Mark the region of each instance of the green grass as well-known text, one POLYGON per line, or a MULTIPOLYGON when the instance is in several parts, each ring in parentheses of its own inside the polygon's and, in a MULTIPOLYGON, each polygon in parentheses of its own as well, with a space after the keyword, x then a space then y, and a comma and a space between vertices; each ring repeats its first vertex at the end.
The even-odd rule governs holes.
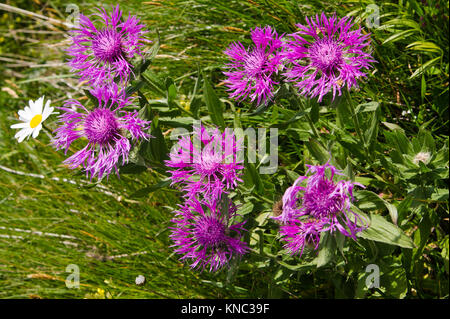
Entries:
MULTIPOLYGON (((212 274, 192 271, 173 254, 168 237, 168 227, 172 209, 180 202, 178 191, 167 188, 151 193, 145 197, 136 196, 136 192, 155 183, 159 177, 158 173, 149 169, 142 175, 124 174, 118 179, 115 175, 97 185, 91 183, 81 174, 74 173, 61 165, 66 156, 51 147, 49 130, 43 130, 37 139, 18 144, 9 126, 15 122, 15 113, 30 100, 44 95, 52 100, 52 106, 59 106, 69 95, 82 96, 77 80, 64 65, 50 66, 64 63, 65 29, 22 15, 0 10, 0 109, 0 298, 217 298, 240 297, 321 297, 338 296, 344 283, 330 282, 326 272, 314 277, 305 277, 299 272, 283 285, 274 284, 273 272, 263 267, 253 267, 244 263, 233 284, 229 285, 231 273, 212 274), (80 266, 80 289, 69 289, 65 287, 66 267, 72 263, 80 266), (135 286, 134 279, 143 274, 147 280, 144 286, 135 286)), ((220 68, 224 61, 223 51, 231 41, 248 42, 249 28, 271 23, 280 33, 293 31, 295 23, 304 22, 304 16, 323 11, 340 14, 361 13, 369 1, 335 1, 325 5, 320 1, 245 1, 169 0, 165 1, 119 1, 122 10, 138 15, 150 30, 150 38, 157 39, 157 30, 161 38, 161 47, 149 70, 164 79, 169 75, 176 83, 180 99, 187 99, 192 90, 199 69, 205 71, 221 97, 225 96, 220 68)), ((377 66, 356 96, 357 100, 368 98, 381 101, 383 121, 400 124, 408 136, 415 136, 425 123, 440 147, 448 137, 448 3, 440 8, 431 8, 433 1, 421 20, 417 1, 391 3, 385 0, 382 4, 382 29, 372 29, 377 66), (435 61, 419 73, 427 61, 435 61), (423 46, 432 41, 437 48, 423 46), (412 22, 423 23, 418 30, 412 22), (386 41, 396 34, 400 34, 396 39, 386 41), (407 46, 421 41, 422 45, 407 46), (435 21, 445 21, 443 27, 435 21), (403 116, 402 111, 412 112, 403 116)), ((437 215, 436 227, 447 236, 447 258, 445 262, 443 239, 434 233, 426 242, 416 280, 421 281, 427 297, 448 296, 448 202, 429 206, 437 215)), ((65 1, 15 0, 6 4, 61 20, 67 16, 65 1)), ((283 141, 286 150, 280 157, 286 163, 297 161, 305 154, 294 142, 283 141)), ((96 1, 77 1, 81 12, 88 13, 96 6, 96 1)), ((392 251, 383 246, 380 253, 389 264, 392 251)), ((380 183, 379 191, 388 193, 393 183, 390 187, 380 183)), ((146 93, 148 99, 163 97, 152 93, 146 93)), ((45 124, 51 130, 55 128, 55 123, 50 121, 45 124)), ((267 110, 267 118, 274 118, 273 110, 267 110)), ((376 163, 377 170, 382 172, 383 163, 376 163)), ((104 7, 117 1, 104 1, 104 7)))

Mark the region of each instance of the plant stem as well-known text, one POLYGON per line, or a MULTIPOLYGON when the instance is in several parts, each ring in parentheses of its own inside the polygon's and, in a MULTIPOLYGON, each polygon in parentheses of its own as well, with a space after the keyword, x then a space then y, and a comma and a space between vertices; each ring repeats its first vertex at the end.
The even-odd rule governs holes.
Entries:
POLYGON ((369 153, 367 147, 365 139, 362 133, 360 125, 358 116, 355 112, 353 103, 351 98, 350 93, 348 90, 344 90, 344 93, 346 97, 347 101, 346 105, 351 115, 355 128, 357 134, 362 144, 367 157, 369 157, 369 153))
POLYGON ((313 132, 314 136, 319 140, 320 137, 317 130, 308 113, 305 112, 305 109, 302 102, 298 97, 299 96, 295 95, 297 99, 299 105, 302 112, 304 112, 310 127, 313 132))

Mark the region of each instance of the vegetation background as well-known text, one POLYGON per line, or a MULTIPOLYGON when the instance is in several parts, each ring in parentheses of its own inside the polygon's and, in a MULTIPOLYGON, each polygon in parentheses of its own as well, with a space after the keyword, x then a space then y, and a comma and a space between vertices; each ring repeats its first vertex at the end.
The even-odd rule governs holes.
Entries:
MULTIPOLYGON (((389 298, 448 298, 449 277, 448 153, 448 137, 449 1, 355 1, 222 0, 102 1, 106 9, 119 2, 122 10, 138 16, 147 26, 154 41, 160 37, 160 48, 148 71, 158 84, 145 95, 151 101, 174 99, 186 111, 204 110, 204 102, 195 89, 200 70, 211 82, 221 99, 225 99, 221 69, 225 60, 223 50, 233 41, 248 42, 250 28, 271 24, 281 33, 293 32, 296 23, 304 22, 304 17, 324 11, 328 14, 351 15, 366 28, 367 6, 376 4, 380 14, 380 26, 371 28, 376 69, 357 94, 357 98, 369 98, 379 101, 378 137, 373 141, 374 145, 390 145, 392 151, 405 154, 415 151, 414 141, 426 143, 438 155, 435 166, 408 177, 400 161, 384 160, 378 155, 369 161, 355 160, 359 177, 374 181, 372 187, 398 214, 399 226, 415 241, 415 249, 392 248, 382 244, 373 247, 379 262, 387 265, 382 272, 384 289, 368 292, 361 285, 363 278, 342 268, 342 272, 332 277, 327 271, 318 272, 286 266, 271 258, 259 259, 257 264, 244 264, 237 273, 223 272, 216 274, 192 271, 173 254, 168 237, 170 213, 179 201, 179 193, 171 188, 151 189, 159 179, 159 172, 150 169, 92 184, 82 175, 70 171, 61 164, 65 157, 50 146, 50 130, 43 130, 37 139, 18 144, 10 127, 16 120, 16 114, 28 101, 44 95, 57 107, 69 96, 82 96, 81 88, 65 63, 64 49, 68 43, 67 29, 64 25, 76 4, 81 13, 88 14, 98 5, 98 1, 26 0, 3 0, 0 9, 0 298, 227 298, 232 297, 347 298, 362 297, 389 298), (72 264, 79 266, 81 283, 78 290, 65 287, 66 267, 72 264), (174 98, 165 88, 169 75, 175 88, 174 98), (146 277, 145 285, 137 286, 134 279, 140 274, 146 277)), ((283 143, 287 151, 282 160, 293 170, 304 165, 303 156, 313 153, 304 142, 301 124, 295 125, 283 143)), ((274 126, 296 114, 272 107, 264 114, 274 126)), ((272 202, 280 199, 273 196, 267 179, 261 187, 272 202)), ((355 254, 349 262, 360 266, 367 263, 355 254)), ((226 102, 225 117, 233 119, 233 107, 226 102)), ((387 217, 392 210, 387 206, 376 210, 387 217)), ((45 124, 53 129, 55 117, 45 124)), ((262 119, 259 115, 252 120, 257 123, 262 119)), ((321 111, 321 118, 329 115, 321 111)))

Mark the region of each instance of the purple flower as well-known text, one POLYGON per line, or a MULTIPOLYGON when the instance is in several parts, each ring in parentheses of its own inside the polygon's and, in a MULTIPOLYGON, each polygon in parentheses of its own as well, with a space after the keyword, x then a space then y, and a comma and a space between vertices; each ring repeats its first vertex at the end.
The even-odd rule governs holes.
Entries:
POLYGON ((223 134, 216 128, 208 130, 201 126, 194 128, 193 139, 189 136, 182 136, 175 147, 170 154, 170 159, 165 162, 167 166, 175 169, 168 172, 171 173, 172 185, 176 183, 181 183, 188 198, 193 197, 200 193, 206 197, 211 196, 215 196, 229 189, 234 189, 241 180, 242 160, 239 160, 238 153, 243 150, 242 142, 236 140, 235 134, 227 128, 223 134))
POLYGON ((139 20, 134 16, 129 15, 127 19, 122 21, 122 12, 117 5, 109 16, 104 9, 97 9, 99 12, 92 15, 92 20, 82 14, 80 14, 80 28, 70 31, 74 33, 71 46, 67 49, 67 53, 72 57, 69 63, 73 71, 76 71, 79 76, 81 81, 87 81, 94 86, 103 85, 105 81, 110 82, 115 78, 119 78, 121 82, 129 80, 133 67, 130 61, 136 54, 142 56, 141 52, 143 44, 150 41, 143 36, 148 32, 143 30, 144 25, 139 24, 139 20), (94 22, 99 22, 100 26, 95 27, 94 22))
POLYGON ((230 61, 226 66, 229 71, 223 73, 227 76, 226 84, 231 92, 230 97, 234 98, 237 100, 243 100, 249 96, 252 102, 256 100, 258 105, 262 102, 265 102, 273 96, 274 90, 274 85, 278 84, 274 78, 281 67, 282 54, 281 53, 283 46, 280 35, 268 25, 263 28, 256 28, 251 31, 251 37, 255 46, 247 49, 239 42, 233 42, 224 53, 229 57, 230 61))
POLYGON ((179 254, 183 255, 179 260, 191 260, 191 268, 199 268, 204 269, 209 266, 209 271, 216 271, 227 265, 234 256, 243 256, 248 250, 247 244, 241 241, 242 233, 240 232, 247 231, 243 228, 244 222, 232 224, 232 222, 236 214, 236 207, 230 201, 228 207, 228 211, 223 211, 224 204, 220 201, 220 197, 213 197, 209 200, 198 201, 196 198, 188 199, 184 205, 179 205, 181 209, 175 212, 176 216, 172 221, 176 226, 170 227, 171 231, 170 237, 174 243, 171 247, 176 247, 175 252, 179 254))
POLYGON ((323 230, 325 222, 324 220, 310 219, 309 220, 303 221, 294 220, 285 225, 280 226, 280 233, 283 237, 283 239, 287 243, 283 246, 287 250, 293 255, 299 253, 300 257, 302 256, 305 245, 309 245, 317 251, 319 245, 320 239, 320 234, 323 230))
POLYGON ((96 176, 101 179, 104 175, 109 175, 113 169, 117 170, 117 164, 121 158, 123 166, 127 161, 131 146, 130 142, 126 135, 130 135, 132 140, 149 139, 150 135, 144 132, 148 127, 150 122, 140 119, 136 111, 129 112, 122 109, 132 104, 132 98, 126 97, 124 90, 119 92, 117 86, 114 84, 108 87, 102 87, 92 90, 91 94, 98 99, 98 107, 89 111, 85 106, 75 99, 67 100, 60 110, 65 111, 59 117, 59 126, 55 131, 56 135, 53 143, 57 149, 65 149, 66 154, 72 143, 78 139, 88 140, 86 146, 68 158, 63 162, 73 169, 83 166, 87 175, 91 174, 91 179, 96 176))
POLYGON ((349 90, 353 87, 358 87, 357 79, 367 75, 363 72, 371 67, 370 62, 376 62, 367 50, 370 45, 370 34, 363 34, 360 27, 355 30, 351 30, 354 25, 351 18, 345 17, 339 19, 334 15, 328 19, 324 13, 311 19, 306 18, 307 25, 297 24, 299 31, 289 35, 285 45, 285 56, 289 65, 284 74, 289 81, 293 81, 301 94, 312 98, 318 96, 319 103, 325 94, 332 91, 334 100, 337 90, 340 96, 342 87, 346 85, 349 90))
POLYGON ((273 218, 283 223, 281 227, 281 234, 285 237, 282 239, 288 242, 286 247, 292 253, 303 252, 303 248, 306 242, 311 242, 317 247, 320 232, 328 231, 333 232, 337 230, 346 236, 356 240, 356 234, 361 231, 367 228, 367 221, 362 217, 351 210, 351 203, 353 200, 353 189, 355 185, 364 187, 358 183, 342 180, 336 182, 332 181, 335 175, 343 175, 335 167, 328 163, 317 166, 307 165, 308 169, 305 176, 301 176, 296 180, 292 186, 287 189, 283 197, 282 214, 273 218), (328 178, 327 172, 330 173, 328 178))

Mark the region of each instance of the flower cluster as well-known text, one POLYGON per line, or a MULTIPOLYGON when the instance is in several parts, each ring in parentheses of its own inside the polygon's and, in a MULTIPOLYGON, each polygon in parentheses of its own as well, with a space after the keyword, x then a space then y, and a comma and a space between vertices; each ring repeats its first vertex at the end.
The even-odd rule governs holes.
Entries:
POLYGON ((73 169, 82 166, 91 178, 96 177, 100 179, 114 171, 118 174, 118 165, 124 165, 127 161, 132 145, 129 139, 136 142, 142 139, 147 139, 151 137, 146 131, 149 127, 150 122, 140 119, 136 111, 129 112, 125 110, 133 106, 133 98, 127 96, 125 88, 133 72, 133 67, 130 61, 136 54, 142 56, 142 46, 146 43, 144 27, 136 17, 130 15, 126 20, 122 21, 122 12, 117 5, 109 16, 102 7, 91 19, 80 14, 80 26, 73 31, 72 44, 66 52, 73 57, 68 63, 76 73, 80 76, 79 81, 85 81, 91 85, 90 96, 94 99, 95 109, 88 109, 85 104, 75 99, 68 99, 60 109, 63 113, 59 117, 59 125, 55 131, 55 137, 53 143, 56 149, 65 149, 66 153, 74 141, 80 139, 87 141, 85 147, 73 154, 63 162, 73 169))
MULTIPOLYGON (((88 99, 69 99, 59 108, 58 126, 54 131, 53 145, 58 150, 64 150, 66 156, 69 149, 84 145, 62 162, 71 169, 82 168, 88 177, 101 179, 119 171, 118 167, 128 162, 133 144, 153 137, 147 132, 151 122, 140 118, 134 106, 134 98, 128 95, 126 87, 134 77, 132 60, 137 56, 143 56, 143 46, 150 41, 145 36, 147 32, 135 16, 124 17, 117 5, 109 15, 103 8, 90 17, 80 15, 80 26, 73 31, 72 42, 67 52, 71 57, 68 63, 79 77, 79 81, 89 85, 88 99), (89 107, 85 101, 92 101, 94 108, 89 107)), ((246 48, 239 42, 233 42, 225 52, 229 59, 224 73, 230 97, 240 101, 248 98, 259 105, 273 100, 283 81, 292 82, 301 95, 321 101, 326 94, 331 93, 333 100, 346 85, 348 90, 358 86, 358 82, 375 61, 369 53, 370 35, 362 32, 361 28, 355 29, 351 19, 347 17, 338 19, 335 15, 329 18, 323 14, 307 19, 305 25, 297 24, 298 32, 281 36, 271 26, 251 30, 252 45, 246 48)), ((189 262, 191 267, 211 271, 219 271, 248 252, 249 248, 242 238, 246 229, 231 198, 237 193, 230 194, 240 185, 244 165, 243 144, 230 129, 207 128, 194 123, 193 134, 181 136, 165 162, 172 186, 176 185, 183 194, 183 201, 174 212, 170 234, 175 253, 181 255, 180 260, 189 262)), ((322 165, 308 165, 305 175, 300 177, 286 190, 280 203, 274 206, 274 218, 280 225, 280 232, 286 251, 301 256, 307 246, 317 250, 323 234, 337 232, 355 240, 357 234, 368 227, 366 219, 352 210, 353 188, 362 185, 343 179, 336 181, 335 177, 343 174, 335 167, 328 163, 322 165)), ((18 112, 21 123, 10 126, 21 130, 14 136, 21 142, 29 136, 37 137, 42 127, 42 123, 53 111, 49 101, 44 105, 43 97, 18 112)), ((430 153, 419 152, 413 161, 416 165, 430 161, 430 153)), ((137 285, 143 285, 146 279, 141 276, 135 279, 137 285)))
POLYGON ((273 218, 281 222, 280 232, 286 244, 285 248, 292 254, 300 253, 302 255, 305 245, 311 245, 317 250, 321 233, 329 231, 333 232, 337 230, 346 236, 356 240, 356 234, 367 227, 367 221, 356 213, 351 210, 351 203, 353 199, 353 189, 355 185, 363 186, 347 180, 333 181, 334 175, 343 175, 330 163, 317 166, 309 165, 305 176, 301 176, 286 191, 282 199, 282 213, 273 218), (330 176, 327 176, 328 171, 330 176))
POLYGON ((228 191, 237 187, 243 167, 242 162, 238 160, 238 152, 242 150, 241 142, 236 140, 235 135, 227 129, 223 134, 216 128, 209 130, 200 125, 199 127, 194 127, 193 136, 182 136, 170 154, 170 159, 165 162, 170 169, 172 185, 178 184, 185 195, 186 201, 175 213, 176 217, 172 220, 175 225, 170 236, 174 242, 175 252, 182 255, 181 260, 187 259, 192 261, 191 267, 196 267, 204 269, 209 265, 209 271, 215 271, 226 265, 233 256, 240 256, 246 253, 248 249, 245 243, 241 241, 241 232, 244 231, 243 223, 233 223, 236 216, 236 206, 229 200, 227 195, 228 191))
POLYGON ((298 31, 281 38, 269 25, 262 29, 258 28, 251 31, 254 48, 246 51, 241 43, 232 43, 224 53, 229 57, 230 61, 226 68, 232 70, 224 72, 227 77, 226 82, 229 89, 231 98, 241 100, 250 95, 252 103, 256 98, 258 104, 269 101, 274 95, 275 85, 280 83, 277 79, 278 70, 283 70, 282 75, 287 82, 293 82, 298 89, 300 94, 310 98, 318 97, 319 103, 327 93, 332 92, 334 100, 337 91, 340 96, 344 85, 349 89, 359 86, 357 80, 366 76, 365 71, 371 67, 370 63, 375 61, 368 50, 370 43, 370 34, 363 34, 361 28, 353 30, 354 25, 351 18, 345 17, 339 19, 334 15, 329 18, 324 13, 313 18, 306 17, 306 25, 297 24, 298 31))

